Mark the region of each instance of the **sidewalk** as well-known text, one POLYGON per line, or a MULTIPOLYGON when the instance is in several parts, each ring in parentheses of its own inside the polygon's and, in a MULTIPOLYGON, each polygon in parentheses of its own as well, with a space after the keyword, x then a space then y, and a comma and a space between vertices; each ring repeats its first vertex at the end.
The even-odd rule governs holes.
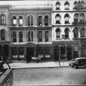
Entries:
MULTIPOLYGON (((22 68, 48 68, 61 67, 68 67, 69 66, 69 62, 68 61, 64 62, 60 62, 60 65, 59 62, 46 62, 32 63, 25 63, 21 62, 15 63, 11 63, 8 65, 12 66, 10 67, 14 69, 19 68, 17 69, 22 68)), ((4 64, 4 67, 7 68, 8 68, 7 64, 4 64)))

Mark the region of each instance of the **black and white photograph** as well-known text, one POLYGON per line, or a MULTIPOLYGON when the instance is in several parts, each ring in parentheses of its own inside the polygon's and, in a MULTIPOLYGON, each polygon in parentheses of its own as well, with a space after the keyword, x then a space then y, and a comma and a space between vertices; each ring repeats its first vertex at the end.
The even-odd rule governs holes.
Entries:
POLYGON ((0 86, 86 86, 86 0, 0 0, 0 86))

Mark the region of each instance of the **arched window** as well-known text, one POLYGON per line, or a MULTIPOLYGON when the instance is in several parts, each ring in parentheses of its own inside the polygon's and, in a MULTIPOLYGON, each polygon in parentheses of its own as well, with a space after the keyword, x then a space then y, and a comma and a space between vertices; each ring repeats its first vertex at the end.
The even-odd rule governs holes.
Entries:
POLYGON ((60 14, 56 14, 55 18, 56 20, 56 24, 62 24, 60 23, 61 19, 61 15, 60 14))
POLYGON ((42 31, 38 31, 38 42, 42 42, 43 40, 43 32, 42 31))
POLYGON ((77 8, 78 4, 78 2, 76 1, 72 4, 74 4, 74 9, 77 8))
POLYGON ((44 19, 44 25, 47 26, 49 25, 49 16, 45 16, 44 19))
POLYGON ((83 23, 85 18, 85 17, 84 13, 81 13, 80 16, 80 22, 83 23))
POLYGON ((74 16, 74 23, 77 23, 78 21, 79 14, 77 13, 75 13, 74 16))
POLYGON ((13 34, 13 42, 17 42, 17 35, 16 31, 13 31, 12 36, 13 34))
POLYGON ((56 6, 56 10, 60 10, 60 6, 61 4, 58 0, 55 5, 56 6))
POLYGON ((45 42, 49 42, 49 31, 45 31, 45 42))
POLYGON ((74 37, 74 39, 77 39, 78 37, 78 28, 76 26, 73 31, 74 37))
POLYGON ((69 14, 65 14, 64 18, 65 20, 65 24, 69 24, 69 20, 70 16, 69 14))
POLYGON ((38 26, 42 26, 42 16, 38 16, 37 23, 38 26))
POLYGON ((61 32, 60 28, 57 28, 56 31, 56 41, 59 37, 60 39, 60 32, 61 32))
POLYGON ((65 6, 65 10, 69 10, 69 6, 70 4, 67 0, 64 4, 65 6))
POLYGON ((23 42, 23 32, 21 30, 19 33, 19 42, 23 42))
POLYGON ((31 15, 29 16, 28 17, 28 26, 33 26, 33 16, 31 15))
POLYGON ((0 25, 5 25, 6 23, 6 15, 5 14, 1 14, 0 17, 0 25))
POLYGON ((16 16, 13 16, 12 19, 12 26, 16 26, 17 24, 17 20, 16 16))
POLYGON ((5 30, 2 29, 1 32, 1 40, 5 40, 5 30))
POLYGON ((85 28, 81 28, 80 32, 80 36, 83 37, 85 37, 85 28))
POLYGON ((28 31, 28 42, 32 42, 33 40, 33 31, 28 31))
POLYGON ((65 39, 68 39, 69 37, 69 28, 66 28, 65 31, 65 39))
POLYGON ((19 26, 22 26, 23 24, 23 17, 21 16, 19 16, 19 26))

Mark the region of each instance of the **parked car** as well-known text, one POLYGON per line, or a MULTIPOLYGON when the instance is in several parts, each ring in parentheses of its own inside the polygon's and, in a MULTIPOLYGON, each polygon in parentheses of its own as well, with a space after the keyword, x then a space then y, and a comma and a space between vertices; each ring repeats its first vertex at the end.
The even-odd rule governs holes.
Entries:
POLYGON ((80 58, 75 58, 75 60, 73 62, 69 63, 69 67, 70 66, 77 69, 78 68, 86 68, 86 57, 78 57, 80 58))

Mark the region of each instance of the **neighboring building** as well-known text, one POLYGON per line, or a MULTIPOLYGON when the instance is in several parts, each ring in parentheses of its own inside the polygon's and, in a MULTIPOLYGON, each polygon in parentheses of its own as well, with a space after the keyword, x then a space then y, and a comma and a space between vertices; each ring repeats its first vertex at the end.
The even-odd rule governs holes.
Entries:
MULTIPOLYGON (((84 9, 85 2, 82 0, 76 0, 78 1, 74 0, 55 0, 54 2, 53 0, 53 5, 54 9, 53 7, 52 18, 52 39, 53 43, 54 53, 53 52, 55 60, 71 60, 79 56, 86 56, 85 52, 83 51, 82 50, 82 46, 80 45, 82 45, 79 39, 85 38, 86 36, 85 21, 84 22, 85 18, 85 11, 86 9, 84 9)), ((86 49, 84 46, 85 50, 86 52, 86 49)))

